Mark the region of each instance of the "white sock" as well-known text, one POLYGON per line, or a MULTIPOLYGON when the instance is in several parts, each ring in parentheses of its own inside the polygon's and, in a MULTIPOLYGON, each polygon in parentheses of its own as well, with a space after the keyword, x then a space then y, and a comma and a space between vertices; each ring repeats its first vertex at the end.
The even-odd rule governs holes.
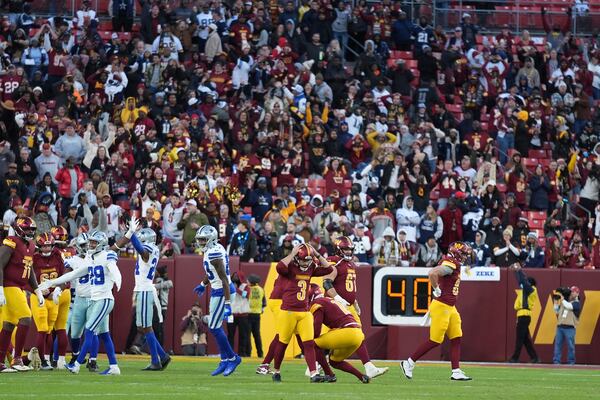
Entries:
POLYGON ((453 374, 454 373, 459 372, 461 372, 460 368, 455 368, 457 369, 452 369, 453 374))
POLYGON ((95 357, 91 357, 90 356, 89 361, 96 361, 96 358, 95 357))
POLYGON ((58 362, 65 363, 65 356, 59 356, 58 361, 58 362))
POLYGON ((408 360, 407 360, 410 365, 415 365, 415 361, 412 360, 412 358, 408 358, 408 360))
POLYGON ((365 369, 371 369, 376 368, 373 363, 369 361, 370 362, 368 362, 364 364, 365 369))
POLYGON ((43 356, 44 360, 47 360, 45 361, 50 362, 50 355, 48 354, 44 354, 43 356))

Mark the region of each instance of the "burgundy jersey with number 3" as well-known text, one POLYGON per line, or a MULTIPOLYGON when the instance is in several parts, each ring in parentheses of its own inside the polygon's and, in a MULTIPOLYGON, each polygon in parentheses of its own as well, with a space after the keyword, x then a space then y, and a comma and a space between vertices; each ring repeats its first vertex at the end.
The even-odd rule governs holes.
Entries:
POLYGON ((309 310, 308 293, 311 277, 316 276, 322 276, 326 275, 332 271, 331 267, 325 268, 315 268, 314 262, 309 266, 306 271, 302 271, 295 261, 291 261, 287 267, 280 261, 277 266, 277 270, 279 274, 286 278, 282 293, 282 304, 281 309, 288 311, 305 312, 309 310))
POLYGON ((448 267, 452 269, 452 273, 448 275, 442 276, 439 279, 439 287, 441 290, 441 296, 435 300, 437 300, 450 306, 454 306, 458 297, 460 281, 460 263, 453 258, 448 256, 444 256, 438 265, 448 267))

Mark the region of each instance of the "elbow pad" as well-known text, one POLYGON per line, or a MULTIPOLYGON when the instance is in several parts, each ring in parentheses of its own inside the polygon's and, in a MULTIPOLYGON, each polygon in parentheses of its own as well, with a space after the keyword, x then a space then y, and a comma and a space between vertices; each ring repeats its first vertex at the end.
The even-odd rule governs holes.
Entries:
POLYGON ((324 279, 323 284, 323 288, 324 286, 325 291, 327 291, 333 288, 333 283, 331 279, 324 279))

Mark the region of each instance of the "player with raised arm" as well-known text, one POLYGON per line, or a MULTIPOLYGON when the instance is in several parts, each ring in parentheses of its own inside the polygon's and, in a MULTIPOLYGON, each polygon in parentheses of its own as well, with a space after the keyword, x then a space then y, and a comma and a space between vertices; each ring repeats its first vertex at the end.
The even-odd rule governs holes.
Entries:
MULTIPOLYGON (((44 288, 57 286, 88 274, 91 286, 91 306, 90 317, 86 322, 86 336, 96 334, 103 341, 109 362, 109 367, 99 374, 104 375, 120 375, 120 370, 118 366, 113 342, 109 330, 109 315, 114 306, 114 298, 112 292, 113 286, 120 290, 122 278, 117 266, 118 256, 114 251, 108 248, 108 237, 103 231, 92 231, 88 237, 88 255, 90 264, 87 271, 83 268, 72 271, 54 280, 44 281, 44 288)), ((66 366, 72 373, 79 374, 80 367, 83 363, 87 354, 91 349, 91 343, 85 341, 78 357, 74 364, 66 366)), ((138 227, 137 219, 132 218, 126 235, 129 239, 138 227)))
POLYGON ((442 343, 445 335, 450 339, 450 355, 452 371, 451 380, 463 381, 472 380, 460 368, 459 364, 460 356, 460 347, 462 332, 460 315, 455 306, 459 291, 461 267, 472 255, 472 248, 463 242, 454 242, 449 246, 447 255, 443 257, 438 266, 429 270, 429 276, 434 298, 430 304, 428 312, 431 318, 430 337, 428 341, 420 345, 407 361, 402 361, 400 365, 404 375, 411 380, 416 361, 429 351, 442 343))
MULTIPOLYGON (((44 292, 45 302, 41 306, 35 301, 31 301, 30 305, 33 317, 37 330, 36 344, 37 352, 31 351, 29 358, 34 369, 51 370, 53 369, 50 363, 50 345, 52 342, 52 333, 58 314, 58 307, 62 291, 60 287, 44 292)), ((49 232, 44 232, 37 236, 35 243, 37 250, 33 256, 33 265, 36 278, 40 284, 49 279, 55 279, 64 274, 64 265, 62 257, 59 250, 55 246, 54 238, 49 232)))
MULTIPOLYGON (((53 359, 56 360, 56 365, 58 369, 65 369, 65 356, 68 343, 68 338, 66 329, 68 317, 71 306, 71 291, 62 289, 69 289, 63 285, 63 287, 57 287, 54 291, 58 297, 58 307, 56 320, 53 327, 56 337, 56 343, 54 349, 53 359)), ((68 233, 65 227, 58 225, 51 228, 49 233, 53 236, 56 247, 63 260, 76 255, 76 250, 68 246, 68 233)), ((51 349, 45 349, 49 351, 51 349)))
POLYGON ((308 244, 301 244, 293 248, 291 253, 280 261, 276 267, 279 275, 286 278, 282 296, 281 312, 278 317, 277 324, 279 339, 275 350, 273 382, 281 382, 280 368, 287 346, 294 334, 298 334, 302 341, 305 360, 309 369, 311 383, 320 383, 325 381, 324 377, 318 374, 315 351, 313 317, 309 310, 308 299, 308 290, 312 276, 323 276, 329 274, 332 270, 326 259, 308 244), (315 266, 314 258, 319 259, 319 264, 315 266))
POLYGON ((151 353, 151 363, 142 370, 149 371, 157 371, 164 370, 171 361, 171 357, 165 352, 155 336, 152 326, 153 314, 154 309, 156 306, 160 322, 162 322, 162 314, 160 302, 155 288, 153 282, 156 269, 160 256, 160 251, 156 245, 156 234, 151 228, 143 228, 137 233, 134 232, 131 238, 131 242, 138 254, 135 271, 135 285, 134 290, 136 309, 136 323, 137 327, 142 329, 151 353))
MULTIPOLYGON (((348 237, 342 236, 336 241, 335 246, 336 255, 328 257, 328 260, 332 268, 332 272, 323 278, 323 285, 326 295, 348 308, 357 322, 360 322, 360 308, 357 299, 357 292, 356 265, 353 260, 354 243, 348 237)), ((388 371, 388 367, 378 368, 372 363, 365 343, 363 342, 357 350, 357 354, 365 368, 365 374, 371 379, 384 374, 388 371)))
POLYGON ((314 319, 314 331, 317 361, 319 362, 328 378, 326 381, 333 382, 337 380, 326 359, 322 349, 330 350, 329 359, 331 366, 351 374, 358 378, 363 383, 370 383, 369 375, 364 375, 345 360, 350 356, 360 347, 364 340, 364 336, 360 324, 348 309, 343 305, 329 297, 325 297, 320 287, 316 284, 311 284, 309 292, 310 310, 314 319), (326 333, 322 334, 323 325, 331 329, 326 333))
MULTIPOLYGON (((80 352, 81 344, 86 323, 91 317, 91 287, 89 274, 86 274, 81 277, 71 281, 71 287, 74 288, 74 299, 69 316, 70 338, 72 357, 69 364, 74 364, 80 352)), ((74 246, 77 252, 75 256, 65 259, 64 263, 66 272, 82 269, 87 272, 91 262, 87 256, 88 246, 88 237, 87 233, 83 233, 74 239, 74 246)), ((90 372, 98 372, 97 357, 99 345, 99 337, 95 335, 86 335, 84 340, 89 342, 90 351, 89 352, 90 356, 87 363, 87 367, 90 372)))
POLYGON ((214 376, 222 374, 229 377, 243 360, 233 350, 222 327, 222 321, 232 315, 231 306, 231 298, 235 293, 235 289, 231 283, 229 267, 229 257, 226 250, 218 241, 218 234, 215 228, 209 225, 204 225, 198 229, 195 237, 197 245, 203 254, 203 263, 206 274, 204 279, 193 291, 200 297, 210 284, 211 290, 211 296, 209 306, 209 329, 217 342, 221 356, 221 360, 218 366, 210 375, 214 376))
POLYGON ((28 217, 21 217, 16 219, 13 225, 15 236, 9 236, 3 240, 0 250, 0 305, 2 314, 3 324, 0 334, 0 372, 8 372, 27 371, 31 369, 24 364, 21 356, 31 321, 31 311, 28 305, 25 288, 29 285, 35 294, 39 305, 42 306, 45 302, 42 290, 38 285, 35 273, 32 274, 34 246, 32 242, 36 229, 35 221, 28 217), (9 368, 4 364, 13 331, 18 324, 14 349, 15 355, 9 368))

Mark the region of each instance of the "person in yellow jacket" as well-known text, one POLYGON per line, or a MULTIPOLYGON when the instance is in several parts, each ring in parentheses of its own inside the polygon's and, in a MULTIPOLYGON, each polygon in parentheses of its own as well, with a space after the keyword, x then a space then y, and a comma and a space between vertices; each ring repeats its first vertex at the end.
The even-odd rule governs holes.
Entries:
POLYGON ((515 350, 508 362, 515 363, 519 362, 522 347, 524 344, 532 363, 539 363, 539 359, 535 350, 530 334, 529 327, 531 320, 532 308, 538 301, 538 294, 536 286, 536 280, 532 277, 527 277, 521 268, 521 264, 517 262, 510 267, 515 271, 515 275, 520 288, 516 290, 517 294, 514 304, 514 308, 516 312, 517 320, 515 350))
POLYGON ((252 337, 254 338, 255 346, 258 358, 262 358, 263 356, 262 342, 260 334, 260 324, 261 316, 266 305, 266 299, 264 289, 259 285, 260 281, 260 276, 251 273, 248 278, 250 285, 250 294, 249 301, 250 311, 248 315, 252 337))
POLYGON ((122 124, 125 128, 125 129, 130 131, 134 128, 135 122, 139 116, 139 108, 136 107, 136 99, 133 97, 128 97, 126 100, 125 106, 120 113, 120 117, 122 124))

